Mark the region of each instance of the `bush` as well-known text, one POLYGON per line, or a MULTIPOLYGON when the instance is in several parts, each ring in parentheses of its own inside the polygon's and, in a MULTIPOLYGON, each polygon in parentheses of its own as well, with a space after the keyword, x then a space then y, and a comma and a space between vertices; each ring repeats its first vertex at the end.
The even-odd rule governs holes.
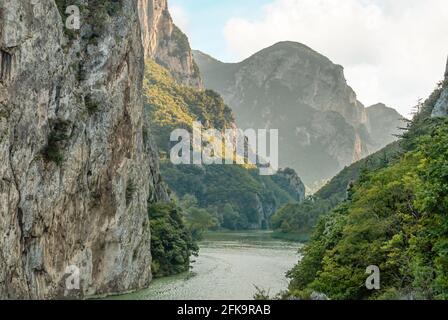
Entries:
POLYGON ((87 110, 90 115, 97 113, 100 109, 99 105, 90 94, 88 95, 86 95, 84 100, 85 104, 87 110))
POLYGON ((172 203, 158 203, 149 205, 148 212, 150 221, 151 235, 152 272, 155 277, 161 277, 185 272, 189 270, 191 255, 197 255, 198 251, 198 246, 193 240, 189 231, 186 226, 181 209, 172 203))
POLYGON ((129 180, 127 181, 126 190, 126 195, 125 193, 126 201, 126 205, 129 206, 129 205, 132 201, 137 188, 136 187, 135 183, 131 180, 129 180))
POLYGON ((57 165, 61 165, 64 160, 64 156, 62 150, 64 146, 64 142, 69 139, 68 138, 67 132, 69 124, 68 122, 61 120, 57 120, 52 127, 53 127, 49 135, 47 144, 42 152, 43 157, 48 161, 56 163, 57 165))

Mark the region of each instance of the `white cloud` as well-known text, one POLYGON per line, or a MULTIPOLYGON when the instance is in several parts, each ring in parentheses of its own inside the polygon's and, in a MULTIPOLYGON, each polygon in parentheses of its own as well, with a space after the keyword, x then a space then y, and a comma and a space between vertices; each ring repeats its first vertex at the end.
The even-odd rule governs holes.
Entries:
POLYGON ((187 32, 189 23, 189 19, 187 14, 183 7, 179 5, 175 4, 176 5, 171 5, 169 9, 174 22, 179 28, 185 32, 187 32))
POLYGON ((228 48, 236 57, 243 58, 278 41, 289 40, 300 42, 307 45, 330 58, 334 62, 344 66, 346 77, 364 104, 370 105, 381 101, 398 110, 404 115, 408 115, 418 99, 426 97, 442 77, 448 50, 448 1, 444 0, 274 0, 263 8, 261 19, 250 21, 244 18, 236 17, 229 20, 224 29, 224 34, 228 48))

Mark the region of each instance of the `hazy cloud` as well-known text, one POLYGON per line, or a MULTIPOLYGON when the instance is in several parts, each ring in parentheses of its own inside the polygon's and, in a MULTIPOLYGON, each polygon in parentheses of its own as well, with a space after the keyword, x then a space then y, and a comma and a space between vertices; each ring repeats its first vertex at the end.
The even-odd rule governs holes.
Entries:
POLYGON ((250 55, 263 48, 283 40, 297 41, 307 45, 330 58, 333 62, 343 65, 348 82, 358 94, 360 100, 367 105, 382 101, 406 115, 410 113, 410 107, 416 104, 417 99, 426 97, 442 77, 448 51, 448 0, 274 0, 263 8, 263 14, 259 20, 249 20, 243 17, 235 17, 229 20, 224 29, 224 35, 229 50, 241 59, 250 55))
POLYGON ((189 20, 188 16, 186 12, 182 6, 178 5, 171 5, 170 8, 170 13, 176 25, 184 32, 188 32, 189 20))

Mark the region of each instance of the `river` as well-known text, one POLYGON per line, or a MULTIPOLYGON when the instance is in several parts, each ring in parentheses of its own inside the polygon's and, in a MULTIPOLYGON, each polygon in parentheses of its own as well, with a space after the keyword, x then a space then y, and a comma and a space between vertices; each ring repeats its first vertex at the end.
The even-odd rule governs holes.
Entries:
POLYGON ((260 231, 252 232, 208 233, 200 244, 199 256, 194 258, 191 271, 180 275, 156 279, 151 284, 148 289, 125 295, 114 297, 110 299, 155 300, 200 300, 205 299, 230 300, 253 299, 257 287, 268 291, 271 296, 287 288, 288 283, 285 273, 291 269, 298 260, 298 249, 301 244, 294 242, 289 242, 273 239, 270 232, 260 231))

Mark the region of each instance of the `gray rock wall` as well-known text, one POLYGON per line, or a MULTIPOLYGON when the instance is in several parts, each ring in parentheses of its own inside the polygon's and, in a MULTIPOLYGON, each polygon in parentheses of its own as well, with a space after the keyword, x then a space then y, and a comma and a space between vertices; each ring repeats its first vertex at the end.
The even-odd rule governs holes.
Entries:
POLYGON ((446 67, 444 84, 443 89, 439 98, 435 105, 432 113, 432 117, 447 117, 448 115, 448 58, 446 67))
POLYGON ((151 279, 150 231, 147 213, 147 200, 154 201, 166 197, 158 170, 157 155, 150 142, 150 132, 144 120, 141 90, 144 63, 137 1, 124 1, 113 8, 111 1, 103 1, 101 6, 94 5, 95 1, 81 0, 81 30, 76 32, 64 29, 64 0, 1 0, 0 5, 0 268, 0 298, 50 298, 68 296, 80 297, 133 290, 147 286, 151 279), (81 288, 70 292, 66 290, 66 268, 72 264, 80 269, 81 288))
POLYGON ((200 88, 203 86, 199 71, 194 61, 191 51, 188 39, 184 33, 174 24, 168 9, 168 5, 167 0, 138 0, 139 5, 140 19, 143 32, 142 34, 145 57, 154 59, 158 63, 168 69, 176 80, 182 84, 200 88))

